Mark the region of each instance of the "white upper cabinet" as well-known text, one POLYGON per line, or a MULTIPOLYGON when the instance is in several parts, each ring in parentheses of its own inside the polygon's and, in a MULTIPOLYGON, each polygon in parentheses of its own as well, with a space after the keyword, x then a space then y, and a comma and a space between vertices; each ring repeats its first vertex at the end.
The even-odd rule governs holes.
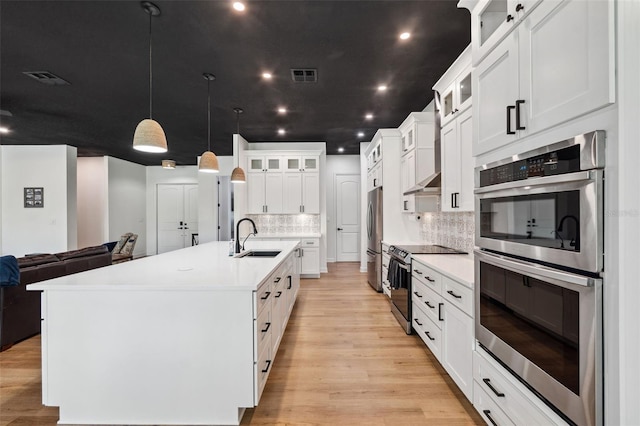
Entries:
POLYGON ((297 214, 301 213, 320 214, 320 208, 319 153, 308 154, 297 152, 278 152, 258 153, 254 152, 247 155, 248 214, 297 214))
POLYGON ((472 50, 472 61, 473 65, 477 65, 522 19, 536 7, 541 0, 480 0, 471 12, 472 50))
POLYGON ((432 88, 439 93, 440 105, 441 127, 444 126, 465 110, 470 107, 472 102, 471 57, 471 45, 469 45, 436 83, 432 88))
MULTIPOLYGON (((531 10, 476 67, 472 81, 474 98, 473 107, 475 122, 473 155, 480 155, 603 107, 615 101, 613 17, 614 2, 574 0, 544 0, 531 10)), ((474 11, 484 3, 480 2, 474 11)))

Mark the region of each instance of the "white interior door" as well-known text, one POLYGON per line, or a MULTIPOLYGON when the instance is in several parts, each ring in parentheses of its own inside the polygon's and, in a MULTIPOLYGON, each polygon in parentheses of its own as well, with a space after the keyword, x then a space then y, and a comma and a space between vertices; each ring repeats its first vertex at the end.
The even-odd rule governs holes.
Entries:
POLYGON ((183 248, 191 245, 192 233, 197 233, 198 225, 198 197, 197 193, 198 187, 194 184, 160 184, 157 188, 157 252, 158 254, 183 248))
POLYGON ((360 205, 359 201, 360 179, 360 175, 336 175, 336 182, 336 261, 358 261, 360 258, 360 205))

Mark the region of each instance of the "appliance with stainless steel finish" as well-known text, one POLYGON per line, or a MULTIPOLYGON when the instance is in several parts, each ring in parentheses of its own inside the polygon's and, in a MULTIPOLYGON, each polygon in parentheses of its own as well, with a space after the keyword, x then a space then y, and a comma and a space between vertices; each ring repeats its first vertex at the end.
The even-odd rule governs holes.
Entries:
POLYGON ((602 279, 569 272, 514 258, 476 249, 475 254, 475 321, 476 337, 480 346, 518 377, 522 382, 549 403, 561 415, 578 425, 599 425, 603 423, 602 410, 602 279))
POLYGON ((597 274, 603 270, 603 227, 604 131, 594 131, 504 160, 484 165, 476 169, 476 245, 481 248, 597 274))
POLYGON ((390 255, 389 274, 388 278, 391 288, 391 310, 394 315, 407 334, 411 334, 412 327, 411 324, 412 318, 411 287, 412 255, 421 254, 466 254, 465 252, 438 245, 409 245, 401 246, 391 245, 388 251, 390 255))
POLYGON ((382 272, 381 243, 383 237, 382 232, 382 221, 383 217, 382 208, 382 199, 383 195, 382 188, 378 187, 368 193, 366 226, 368 242, 367 249, 367 275, 368 283, 378 292, 382 292, 382 281, 381 276, 382 272))

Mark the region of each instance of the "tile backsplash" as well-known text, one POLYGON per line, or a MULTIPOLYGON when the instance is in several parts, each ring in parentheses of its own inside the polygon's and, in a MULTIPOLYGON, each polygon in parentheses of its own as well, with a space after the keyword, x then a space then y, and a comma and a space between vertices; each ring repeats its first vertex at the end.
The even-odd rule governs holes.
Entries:
POLYGON ((255 223, 259 233, 262 234, 272 235, 303 234, 320 233, 320 215, 303 214, 291 215, 264 215, 248 215, 255 223))
POLYGON ((473 212, 438 212, 436 213, 424 213, 420 219, 420 229, 421 239, 430 244, 437 244, 465 251, 470 253, 474 250, 475 227, 475 216, 473 212))

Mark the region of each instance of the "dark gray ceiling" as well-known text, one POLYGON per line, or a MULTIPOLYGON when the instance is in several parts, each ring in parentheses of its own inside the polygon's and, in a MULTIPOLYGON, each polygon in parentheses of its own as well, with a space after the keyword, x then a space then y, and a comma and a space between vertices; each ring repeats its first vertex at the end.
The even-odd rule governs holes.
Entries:
POLYGON ((109 155, 146 165, 159 165, 162 158, 175 159, 179 165, 196 164, 196 157, 207 149, 207 84, 201 73, 210 72, 218 77, 212 84, 212 150, 219 155, 232 155, 232 135, 236 130, 235 106, 245 109, 240 121, 240 132, 248 141, 326 141, 328 154, 335 154, 343 146, 346 154, 358 154, 360 140, 369 140, 378 128, 397 127, 411 111, 421 111, 432 98, 431 87, 471 40, 469 11, 455 8, 458 0, 382 1, 248 1, 245 13, 234 12, 229 1, 155 1, 163 13, 153 21, 153 116, 165 130, 169 146, 168 154, 144 154, 132 150, 132 136, 137 123, 148 116, 148 46, 149 18, 137 1, 0 1, 0 109, 12 112, 12 116, 0 115, 0 124, 11 128, 11 133, 0 135, 2 144, 66 144, 78 147, 79 156, 109 155), (23 74, 27 71, 49 71, 72 83, 67 86, 47 86, 23 74), (293 83, 289 68, 317 68, 318 83, 293 83), (264 69, 273 72, 273 81, 264 81, 260 75, 264 69), (411 31, 412 37, 402 43, 397 36, 403 31, 411 31), (290 110, 286 116, 277 115, 276 108, 282 104, 290 110), (375 88, 382 83, 389 85, 386 93, 378 93, 375 88), (371 122, 363 120, 367 111, 376 115, 371 122), (288 130, 284 137, 277 134, 279 126, 288 130), (364 131, 365 138, 357 138, 357 131, 364 131))

